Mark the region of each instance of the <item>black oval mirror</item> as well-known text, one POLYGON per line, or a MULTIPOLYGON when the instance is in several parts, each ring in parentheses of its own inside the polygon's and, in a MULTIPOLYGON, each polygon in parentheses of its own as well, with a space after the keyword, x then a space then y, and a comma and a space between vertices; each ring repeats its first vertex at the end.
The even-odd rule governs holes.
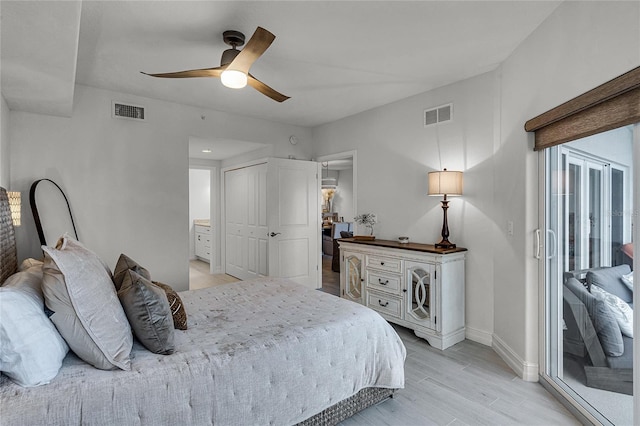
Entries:
POLYGON ((29 195, 32 212, 40 241, 41 245, 54 244, 65 233, 69 233, 73 235, 78 239, 77 233, 68 200, 61 188, 56 183, 49 179, 41 179, 34 182, 31 186, 29 195))

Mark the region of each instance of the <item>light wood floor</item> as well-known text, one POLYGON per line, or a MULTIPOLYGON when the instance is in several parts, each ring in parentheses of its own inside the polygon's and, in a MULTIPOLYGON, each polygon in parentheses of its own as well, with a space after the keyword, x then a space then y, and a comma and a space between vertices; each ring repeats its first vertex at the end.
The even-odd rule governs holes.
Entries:
POLYGON ((322 286, 320 290, 324 292, 338 296, 340 295, 340 273, 332 271, 331 267, 332 261, 332 257, 323 255, 322 258, 322 286))
POLYGON ((512 371, 490 347, 466 340, 443 351, 433 348, 425 341, 415 336, 411 330, 393 325, 407 347, 407 358, 405 364, 405 388, 396 392, 394 398, 367 409, 344 421, 343 426, 368 425, 521 425, 580 425, 578 421, 538 383, 525 382, 516 376, 512 371))
MULTIPOLYGON (((407 348, 407 358, 405 364, 405 388, 397 391, 393 398, 365 410, 342 422, 343 426, 373 426, 471 425, 580 425, 578 421, 538 383, 525 382, 516 376, 512 371, 490 347, 466 340, 443 351, 431 347, 426 341, 415 336, 411 330, 393 325, 407 348)), ((237 281, 234 277, 223 274, 210 275, 208 263, 192 260, 190 269, 191 289, 200 288, 237 281)))
POLYGON ((190 260, 189 277, 189 289, 193 290, 210 287, 216 285, 239 281, 237 278, 226 274, 210 274, 210 264, 203 261, 197 260, 190 260))

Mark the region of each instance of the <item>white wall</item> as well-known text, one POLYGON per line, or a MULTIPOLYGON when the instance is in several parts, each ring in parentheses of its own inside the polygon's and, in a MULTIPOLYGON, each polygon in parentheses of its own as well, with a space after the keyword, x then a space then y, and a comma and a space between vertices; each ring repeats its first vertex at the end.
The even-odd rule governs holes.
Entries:
POLYGON ((490 239, 495 231, 493 200, 493 167, 495 83, 494 72, 483 75, 346 118, 314 129, 314 157, 357 149, 357 163, 358 213, 372 212, 377 214, 379 222, 374 229, 378 238, 393 239, 404 234, 416 242, 431 243, 439 242, 443 216, 439 197, 427 197, 427 172, 444 168, 465 171, 465 195, 451 200, 448 216, 452 242, 470 249, 467 254, 466 317, 469 338, 490 345, 493 331, 493 250, 490 239), (454 122, 425 128, 422 120, 423 110, 451 102, 454 104, 454 122))
POLYGON ((533 152, 533 134, 527 134, 523 129, 524 123, 529 119, 640 65, 640 2, 563 2, 550 17, 515 50, 499 69, 500 87, 500 103, 496 151, 494 157, 495 222, 499 231, 493 239, 495 280, 494 303, 494 342, 498 342, 498 349, 524 377, 536 380, 538 373, 538 333, 540 320, 538 306, 538 263, 534 258, 533 232, 538 226, 538 154, 533 152), (514 236, 508 236, 504 226, 508 220, 514 221, 514 236))
POLYGON ((0 186, 8 190, 13 190, 9 186, 10 182, 9 178, 10 174, 9 147, 9 108, 3 95, 0 95, 0 186))
POLYGON ((211 193, 211 170, 207 169, 189 168, 189 240, 190 238, 189 259, 195 259, 195 233, 194 220, 199 219, 210 219, 211 193))
POLYGON ((338 213, 339 217, 343 217, 345 222, 352 222, 355 215, 353 208, 353 169, 338 170, 337 183, 337 187, 332 202, 333 211, 338 213))
MULTIPOLYGON (((298 135, 299 142, 296 149, 310 157, 310 131, 301 128, 217 111, 196 108, 77 85, 75 92, 73 116, 66 118, 12 111, 10 115, 11 166, 10 187, 26 192, 34 179, 49 177, 63 187, 72 206, 80 239, 113 267, 120 252, 126 253, 149 269, 154 279, 166 282, 179 290, 188 290, 189 230, 188 225, 188 141, 190 136, 202 138, 225 138, 273 144, 273 155, 287 155, 290 134, 298 135), (110 110, 112 99, 146 106, 148 120, 143 123, 111 118, 110 110)), ((32 217, 17 232, 19 258, 42 256, 32 217)))

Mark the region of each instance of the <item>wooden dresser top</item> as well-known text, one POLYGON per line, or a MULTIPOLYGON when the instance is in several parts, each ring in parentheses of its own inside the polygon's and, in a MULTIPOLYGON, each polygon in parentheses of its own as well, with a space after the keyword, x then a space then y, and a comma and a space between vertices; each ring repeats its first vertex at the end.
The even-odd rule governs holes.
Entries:
POLYGON ((360 240, 356 238, 342 238, 337 241, 366 245, 409 250, 440 254, 449 254, 467 251, 467 248, 458 247, 450 249, 437 248, 432 244, 424 244, 411 242, 407 243, 401 243, 397 241, 389 240, 381 240, 377 239, 373 240, 360 240))

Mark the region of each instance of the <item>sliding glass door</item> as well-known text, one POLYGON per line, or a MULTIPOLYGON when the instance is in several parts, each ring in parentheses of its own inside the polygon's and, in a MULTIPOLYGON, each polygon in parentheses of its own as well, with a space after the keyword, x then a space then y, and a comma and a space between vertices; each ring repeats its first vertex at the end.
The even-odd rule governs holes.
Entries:
POLYGON ((568 395, 604 424, 633 424, 632 369, 633 365, 632 338, 626 334, 624 321, 630 321, 631 326, 633 275, 632 229, 634 220, 632 199, 633 179, 633 126, 627 126, 545 150, 544 204, 546 232, 542 233, 545 247, 545 320, 546 374, 568 395))

